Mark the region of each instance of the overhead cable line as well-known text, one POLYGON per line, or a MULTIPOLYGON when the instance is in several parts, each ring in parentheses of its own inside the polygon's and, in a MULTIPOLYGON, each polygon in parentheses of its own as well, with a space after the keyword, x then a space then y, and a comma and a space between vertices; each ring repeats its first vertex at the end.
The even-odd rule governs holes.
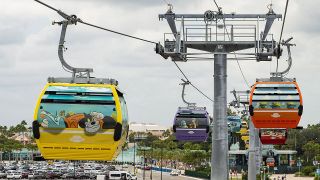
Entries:
POLYGON ((239 62, 237 58, 237 56, 238 55, 234 54, 236 60, 240 71, 244 81, 245 81, 246 84, 249 89, 250 89, 250 86, 243 72, 242 67, 241 67, 239 62))
MULTIPOLYGON (((123 33, 109 29, 99 26, 83 21, 75 16, 74 15, 70 16, 66 14, 60 10, 53 8, 53 7, 38 0, 34 0, 37 2, 45 6, 54 11, 55 11, 64 18, 70 21, 76 21, 71 23, 77 24, 75 23, 78 22, 95 28, 107 31, 113 33, 131 38, 142 41, 154 44, 159 44, 156 42, 152 41, 141 38, 123 33)), ((176 62, 173 61, 179 70, 190 84, 193 88, 194 88, 200 93, 208 99, 213 102, 213 100, 205 94, 194 85, 192 84, 184 73, 176 63, 176 62)), ((170 4, 166 2, 167 1, 164 1, 168 4, 170 4)))
POLYGON ((281 32, 279 40, 279 44, 281 42, 282 38, 283 31, 285 23, 287 11, 289 0, 287 0, 286 3, 285 12, 284 13, 284 17, 282 25, 281 32))
POLYGON ((187 82, 189 82, 190 85, 205 97, 212 102, 214 102, 211 98, 204 93, 198 88, 194 85, 192 83, 185 74, 175 61, 173 61, 173 62, 184 77, 185 78, 187 82))
POLYGON ((57 13, 63 17, 68 20, 72 19, 77 21, 74 23, 78 22, 95 28, 103 30, 120 35, 134 39, 150 43, 155 44, 159 44, 156 42, 148 40, 138 37, 130 35, 116 31, 106 28, 89 23, 81 20, 82 19, 77 18, 73 18, 74 15, 70 16, 64 13, 60 10, 53 8, 53 7, 38 0, 34 0, 37 2, 47 7, 52 10, 57 12, 57 13))
MULTIPOLYGON (((242 77, 246 84, 249 89, 250 89, 250 86, 247 80, 247 79, 244 74, 242 68, 240 64, 237 56, 235 52, 233 52, 234 55, 237 62, 237 64, 241 73, 242 77)), ((225 21, 223 18, 224 27, 226 31, 228 37, 230 41, 231 39, 229 35, 229 33, 226 26, 225 21)))
MULTIPOLYGON (((279 41, 279 45, 278 45, 280 49, 280 45, 282 38, 282 36, 284 28, 286 17, 288 6, 289 0, 287 0, 286 3, 284 15, 283 21, 282 25, 281 30, 279 41)), ((279 58, 279 56, 277 59, 276 72, 278 72, 278 68, 279 62, 278 64, 279 58)))
POLYGON ((222 14, 222 9, 221 11, 222 7, 218 6, 217 2, 215 1, 217 0, 213 0, 218 10, 219 14, 222 14))
POLYGON ((107 31, 113 33, 124 36, 135 39, 146 42, 154 44, 159 44, 156 42, 152 41, 141 38, 134 36, 126 34, 112 30, 102 27, 88 23, 81 20, 79 22, 86 25, 96 28, 107 31))
MULTIPOLYGON (((237 62, 237 64, 241 73, 242 77, 246 84, 249 89, 250 89, 250 86, 243 72, 242 68, 240 64, 237 56, 235 52, 233 52, 235 59, 237 62)), ((229 39, 230 41, 231 39, 228 32, 227 27, 226 29, 225 19, 223 19, 224 27, 226 31, 227 35, 229 39)), ((222 13, 221 9, 223 9, 217 4, 216 0, 213 0, 220 14, 221 13, 222 13)))
POLYGON ((164 0, 162 1, 168 5, 170 5, 170 3, 166 0, 164 0))

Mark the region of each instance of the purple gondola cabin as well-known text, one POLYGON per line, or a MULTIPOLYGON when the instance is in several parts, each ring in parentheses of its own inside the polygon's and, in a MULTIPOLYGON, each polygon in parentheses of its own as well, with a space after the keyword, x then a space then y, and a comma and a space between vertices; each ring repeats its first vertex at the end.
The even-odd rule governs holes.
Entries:
POLYGON ((207 140, 209 132, 210 118, 208 112, 207 112, 205 107, 192 107, 188 106, 190 107, 179 107, 174 120, 173 130, 175 134, 177 142, 178 141, 184 141, 203 142, 207 140))

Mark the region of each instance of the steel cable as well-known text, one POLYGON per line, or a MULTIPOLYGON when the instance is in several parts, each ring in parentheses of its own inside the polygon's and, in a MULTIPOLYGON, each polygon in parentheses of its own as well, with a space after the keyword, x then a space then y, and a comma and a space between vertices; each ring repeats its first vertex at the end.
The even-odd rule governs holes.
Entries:
POLYGON ((76 24, 76 22, 78 22, 95 28, 103 30, 120 35, 131 38, 142 41, 154 44, 159 44, 156 42, 148 40, 138 37, 130 35, 116 31, 106 28, 89 23, 86 22, 81 20, 81 19, 75 17, 77 16, 73 15, 68 15, 61 11, 53 7, 38 0, 34 0, 37 2, 45 6, 54 11, 55 11, 69 22, 73 23, 71 24, 76 24))
POLYGON ((192 83, 185 74, 175 61, 173 61, 173 62, 184 77, 190 84, 190 85, 205 97, 212 102, 214 102, 211 98, 204 93, 198 88, 193 84, 192 83))
MULTIPOLYGON (((233 53, 234 55, 238 65, 240 71, 243 79, 245 82, 248 88, 250 89, 250 86, 244 74, 241 66, 238 59, 236 54, 235 53, 234 51, 233 53)), ((226 30, 227 35, 229 39, 230 41, 231 39, 229 35, 229 33, 226 27, 225 20, 223 20, 225 30, 226 30)))
MULTIPOLYGON (((277 48, 280 48, 280 44, 282 39, 283 32, 286 18, 288 6, 289 0, 287 0, 286 3, 284 15, 283 21, 282 25, 281 30, 279 41, 279 46, 278 44, 279 47, 277 48)), ((279 59, 280 58, 277 58, 276 71, 278 74, 279 59)))

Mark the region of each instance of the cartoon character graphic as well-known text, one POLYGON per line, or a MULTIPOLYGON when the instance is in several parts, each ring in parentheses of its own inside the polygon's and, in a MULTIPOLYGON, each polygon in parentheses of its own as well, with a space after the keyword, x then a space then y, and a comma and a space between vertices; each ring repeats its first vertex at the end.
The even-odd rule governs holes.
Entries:
POLYGON ((95 133, 99 131, 101 129, 111 129, 115 127, 116 123, 115 119, 114 118, 109 116, 105 116, 103 113, 97 112, 92 112, 89 114, 85 114, 85 117, 79 121, 79 127, 84 128, 87 133, 95 133))
POLYGON ((69 111, 71 112, 66 112, 66 110, 56 110, 55 116, 51 111, 49 112, 41 108, 39 115, 39 123, 40 123, 42 127, 49 128, 82 128, 88 133, 97 133, 99 130, 104 129, 112 129, 115 127, 116 123, 116 112, 112 112, 109 116, 105 115, 101 112, 96 111, 92 111, 88 113, 84 112, 76 113, 78 112, 69 111))
POLYGON ((98 112, 91 112, 90 114, 92 118, 92 121, 97 121, 100 125, 102 128, 104 116, 102 113, 98 112))
MULTIPOLYGON (((86 114, 86 117, 79 122, 79 127, 83 128, 87 128, 92 130, 88 130, 91 131, 93 131, 91 125, 87 123, 89 122, 93 125, 97 126, 98 123, 100 127, 100 129, 113 129, 115 126, 117 122, 116 121, 112 116, 107 116, 99 112, 91 112, 90 114, 86 114)), ((93 127, 96 128, 98 127, 93 127)))
POLYGON ((77 114, 69 115, 65 118, 65 122, 68 128, 79 128, 79 122, 84 119, 85 119, 86 115, 85 117, 85 114, 81 113, 83 114, 77 114))
POLYGON ((98 121, 87 121, 89 122, 85 122, 85 131, 88 133, 95 133, 99 131, 100 129, 100 125, 98 121))
POLYGON ((60 114, 55 116, 49 112, 42 110, 40 113, 40 119, 41 119, 40 123, 42 127, 49 128, 66 128, 66 125, 64 120, 65 116, 65 111, 61 111, 58 113, 60 114))
POLYGON ((97 132, 102 128, 103 124, 104 115, 102 113, 96 112, 91 112, 90 114, 91 118, 87 118, 85 122, 84 121, 85 126, 84 128, 87 133, 95 133, 97 132))
POLYGON ((49 123, 47 119, 45 119, 45 116, 40 117, 43 119, 40 125, 43 127, 48 128, 49 124, 48 126, 49 123))

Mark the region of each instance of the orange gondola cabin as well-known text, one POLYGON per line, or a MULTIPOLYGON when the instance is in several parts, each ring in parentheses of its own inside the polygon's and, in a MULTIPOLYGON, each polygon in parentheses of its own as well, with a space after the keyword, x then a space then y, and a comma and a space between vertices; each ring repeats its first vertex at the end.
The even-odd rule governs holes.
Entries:
POLYGON ((283 80, 278 82, 274 81, 257 81, 253 86, 251 90, 249 106, 249 110, 251 117, 253 123, 256 128, 295 128, 298 126, 303 110, 303 105, 301 92, 298 85, 294 79, 292 80, 283 80))

